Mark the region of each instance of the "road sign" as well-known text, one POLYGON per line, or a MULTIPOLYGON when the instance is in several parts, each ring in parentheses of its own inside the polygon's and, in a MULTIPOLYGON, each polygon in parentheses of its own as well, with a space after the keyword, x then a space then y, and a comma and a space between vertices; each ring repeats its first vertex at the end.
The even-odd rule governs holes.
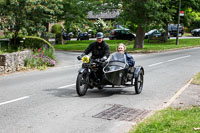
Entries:
POLYGON ((184 16, 184 11, 180 11, 180 16, 184 16))

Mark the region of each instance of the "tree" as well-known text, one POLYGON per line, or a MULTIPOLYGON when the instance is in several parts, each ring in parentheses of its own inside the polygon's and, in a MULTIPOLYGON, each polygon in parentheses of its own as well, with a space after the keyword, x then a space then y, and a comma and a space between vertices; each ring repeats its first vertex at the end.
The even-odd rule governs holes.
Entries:
MULTIPOLYGON (((165 0, 167 1, 163 1, 159 4, 161 4, 160 12, 162 12, 163 16, 159 19, 164 22, 164 28, 166 32, 165 37, 169 36, 168 35, 168 24, 171 23, 175 23, 176 25, 178 18, 177 19, 178 15, 179 0, 165 0)), ((182 0, 181 3, 181 10, 184 11, 184 17, 181 17, 181 23, 182 23, 186 26, 190 26, 191 23, 194 19, 195 15, 191 13, 194 11, 199 11, 200 9, 200 5, 199 0, 188 0, 186 1, 182 0)))
POLYGON ((61 13, 61 10, 62 6, 59 1, 55 0, 42 0, 38 1, 26 0, 6 0, 6 3, 0 5, 0 23, 3 28, 4 28, 4 32, 6 35, 10 35, 10 38, 12 38, 14 46, 16 43, 16 39, 20 32, 23 34, 27 34, 31 35, 36 34, 40 34, 46 31, 46 24, 51 22, 55 22, 57 19, 57 15, 61 13))
MULTIPOLYGON (((136 35, 136 39, 134 44, 134 48, 143 48, 144 46, 144 37, 146 29, 149 25, 156 25, 160 18, 163 14, 163 12, 159 12, 159 10, 161 7, 161 2, 166 1, 164 0, 103 0, 103 1, 100 7, 102 7, 99 9, 110 10, 119 10, 120 12, 120 17, 119 15, 120 20, 124 21, 124 23, 128 23, 131 27, 132 24, 133 30, 137 25, 136 35)), ((163 22, 161 21, 160 21, 161 23, 163 22)))
POLYGON ((132 25, 136 24, 138 26, 137 28, 136 35, 136 39, 134 44, 134 48, 143 48, 144 46, 144 37, 146 29, 147 26, 151 24, 155 24, 159 19, 162 14, 163 13, 159 12, 159 9, 161 6, 160 2, 163 1, 155 0, 123 0, 122 5, 120 17, 122 17, 125 21, 129 21, 132 25))
POLYGON ((91 1, 93 0, 63 0, 63 13, 61 19, 65 20, 64 21, 64 25, 67 32, 71 31, 73 26, 77 24, 78 26, 82 25, 82 26, 87 23, 88 19, 87 18, 88 12, 92 10, 93 6, 91 6, 93 2, 91 1))

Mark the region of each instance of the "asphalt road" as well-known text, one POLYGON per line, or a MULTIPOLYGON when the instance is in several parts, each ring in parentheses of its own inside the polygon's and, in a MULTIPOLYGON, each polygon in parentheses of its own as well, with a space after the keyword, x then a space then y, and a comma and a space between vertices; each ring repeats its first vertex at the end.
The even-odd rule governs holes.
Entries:
POLYGON ((149 112, 158 109, 166 102, 198 72, 200 71, 200 63, 199 59, 200 55, 200 48, 192 48, 194 49, 189 49, 170 52, 150 54, 133 54, 136 61, 136 65, 142 65, 145 70, 145 76, 144 87, 142 93, 136 96, 133 86, 127 88, 123 87, 111 88, 108 86, 103 90, 100 91, 96 89, 88 90, 86 96, 82 97, 78 97, 75 90, 75 85, 77 72, 80 67, 80 63, 75 59, 80 53, 57 51, 56 55, 60 63, 54 68, 43 71, 21 72, 0 76, 0 131, 2 133, 79 133, 121 133, 129 130, 132 124, 136 123, 136 119, 131 120, 109 119, 105 116, 101 118, 96 118, 95 116, 103 111, 107 110, 111 111, 110 117, 112 113, 117 113, 121 112, 113 109, 116 105, 118 109, 124 109, 135 110, 139 112, 142 110, 149 112))

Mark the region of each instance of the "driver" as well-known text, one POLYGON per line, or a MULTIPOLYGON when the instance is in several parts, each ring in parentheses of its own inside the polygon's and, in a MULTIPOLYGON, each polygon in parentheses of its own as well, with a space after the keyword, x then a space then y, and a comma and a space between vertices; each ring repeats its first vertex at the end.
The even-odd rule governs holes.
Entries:
MULTIPOLYGON (((90 44, 86 50, 85 49, 84 53, 77 57, 78 60, 82 60, 81 59, 84 55, 88 55, 89 53, 93 53, 92 54, 91 58, 94 59, 101 59, 99 60, 103 62, 106 61, 107 60, 110 54, 110 49, 106 42, 102 40, 104 36, 102 32, 98 32, 96 38, 97 36, 97 41, 94 42, 90 44)), ((103 73, 103 68, 105 65, 105 63, 102 63, 100 67, 99 66, 99 71, 97 72, 101 81, 103 73)))
POLYGON ((81 59, 84 55, 88 55, 91 51, 92 55, 91 58, 94 59, 101 59, 101 61, 105 61, 109 56, 110 55, 110 51, 109 47, 105 41, 103 41, 103 38, 104 36, 102 32, 98 32, 97 35, 97 41, 94 42, 90 44, 86 50, 85 49, 84 53, 77 57, 78 60, 82 60, 81 59))

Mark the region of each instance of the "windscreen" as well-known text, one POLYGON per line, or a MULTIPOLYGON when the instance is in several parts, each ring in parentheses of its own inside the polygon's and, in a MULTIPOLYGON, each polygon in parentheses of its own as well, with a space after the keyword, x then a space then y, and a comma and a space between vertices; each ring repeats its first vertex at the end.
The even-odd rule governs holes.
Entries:
POLYGON ((108 63, 104 69, 105 72, 115 71, 123 69, 127 66, 127 62, 125 54, 124 54, 117 52, 115 53, 113 53, 110 57, 108 61, 108 63))

